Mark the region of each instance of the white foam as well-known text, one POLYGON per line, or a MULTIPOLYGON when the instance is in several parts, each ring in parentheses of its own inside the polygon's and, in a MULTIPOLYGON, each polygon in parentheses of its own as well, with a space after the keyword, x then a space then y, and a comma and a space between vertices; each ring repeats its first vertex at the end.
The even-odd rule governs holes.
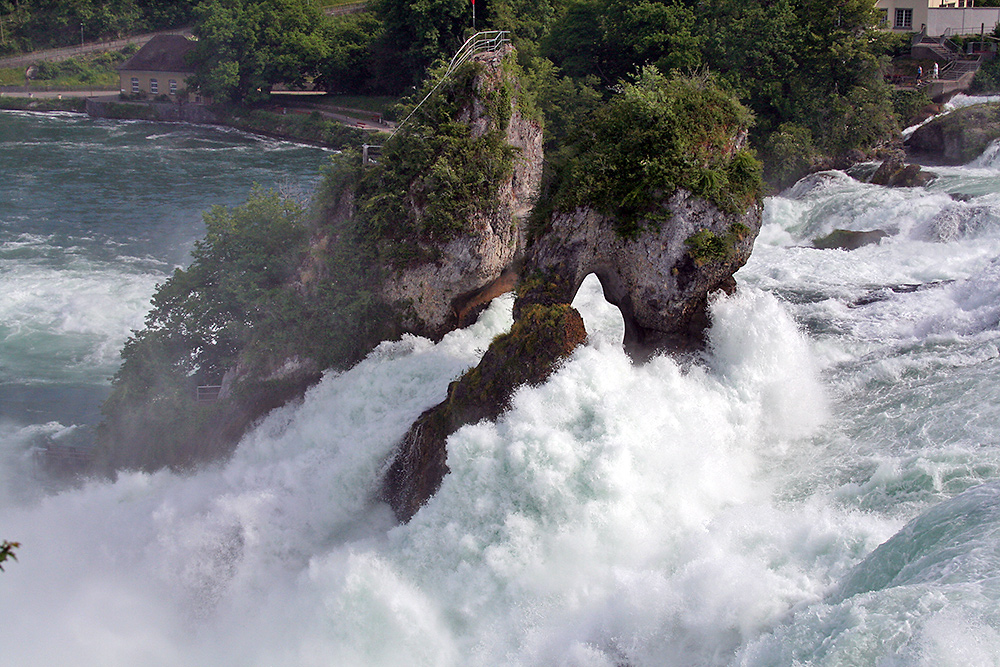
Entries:
POLYGON ((1 259, 0 292, 0 361, 6 368, 6 373, 22 381, 60 379, 76 376, 103 381, 118 364, 121 345, 133 329, 140 328, 156 283, 163 280, 164 274, 130 270, 128 266, 114 265, 69 256, 57 266, 44 259, 1 259))

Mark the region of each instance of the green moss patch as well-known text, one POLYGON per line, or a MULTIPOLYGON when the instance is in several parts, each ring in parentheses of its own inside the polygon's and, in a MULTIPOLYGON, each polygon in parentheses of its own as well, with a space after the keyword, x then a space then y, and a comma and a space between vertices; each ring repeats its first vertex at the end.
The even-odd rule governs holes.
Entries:
POLYGON ((689 253, 697 266, 701 266, 713 262, 730 262, 735 258, 737 244, 745 239, 750 232, 749 228, 741 223, 732 223, 724 235, 719 235, 707 230, 700 230, 688 238, 685 242, 689 249, 689 253))

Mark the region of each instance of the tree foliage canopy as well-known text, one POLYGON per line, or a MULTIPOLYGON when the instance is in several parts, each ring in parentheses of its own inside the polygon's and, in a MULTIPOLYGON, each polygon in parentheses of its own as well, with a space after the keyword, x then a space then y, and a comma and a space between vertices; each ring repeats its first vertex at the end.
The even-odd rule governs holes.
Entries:
POLYGON ((62 0, 0 0, 0 18, 4 26, 4 41, 0 45, 0 53, 7 53, 79 44, 82 36, 85 41, 123 37, 135 33, 176 27, 190 23, 196 0, 76 0, 69 2, 62 0))
POLYGON ((198 45, 191 58, 196 70, 193 83, 205 94, 215 99, 240 103, 264 98, 275 84, 299 85, 316 72, 320 63, 330 53, 330 43, 325 39, 323 14, 317 6, 308 0, 205 0, 196 7, 198 45))

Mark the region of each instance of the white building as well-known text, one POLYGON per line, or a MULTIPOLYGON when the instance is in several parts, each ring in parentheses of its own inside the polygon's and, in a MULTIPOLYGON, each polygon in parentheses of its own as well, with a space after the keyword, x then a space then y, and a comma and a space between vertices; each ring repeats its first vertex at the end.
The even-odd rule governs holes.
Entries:
POLYGON ((989 33, 1000 21, 1000 8, 988 8, 974 7, 974 0, 877 0, 876 9, 881 13, 882 27, 895 32, 923 32, 931 36, 939 36, 949 34, 977 34, 981 32, 989 33))

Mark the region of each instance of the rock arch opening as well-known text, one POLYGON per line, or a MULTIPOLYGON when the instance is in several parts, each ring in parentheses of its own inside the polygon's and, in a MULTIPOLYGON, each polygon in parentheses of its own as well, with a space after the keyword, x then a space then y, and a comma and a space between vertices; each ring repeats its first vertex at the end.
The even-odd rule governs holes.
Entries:
POLYGON ((596 273, 590 273, 582 281, 572 301, 572 306, 578 310, 583 318, 589 339, 592 344, 622 346, 625 335, 625 321, 619 308, 607 300, 602 284, 596 273))

